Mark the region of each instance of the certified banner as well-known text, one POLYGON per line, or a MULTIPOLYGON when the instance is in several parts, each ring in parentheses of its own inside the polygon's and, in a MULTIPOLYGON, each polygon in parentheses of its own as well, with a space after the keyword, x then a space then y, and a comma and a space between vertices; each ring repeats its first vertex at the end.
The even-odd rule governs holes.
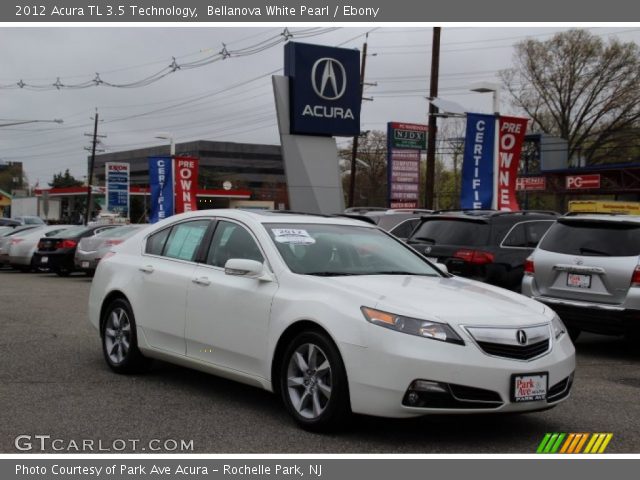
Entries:
POLYGON ((461 209, 492 209, 494 186, 494 150, 496 117, 492 115, 467 113, 467 121, 462 172, 461 209))
POLYGON ((126 218, 129 216, 129 198, 130 168, 129 163, 111 162, 105 163, 106 195, 106 208, 108 212, 117 213, 126 218))
POLYGON ((498 140, 497 145, 498 149, 497 156, 496 194, 494 200, 494 208, 498 210, 504 210, 515 211, 519 209, 516 193, 517 175, 522 147, 528 120, 524 118, 508 117, 501 116, 499 119, 498 140))
POLYGON ((155 223, 169 217, 174 214, 174 194, 172 168, 172 162, 170 157, 149 157, 149 180, 151 196, 151 202, 149 223, 155 223))
POLYGON ((198 159, 189 157, 176 157, 174 161, 175 163, 175 172, 176 180, 175 184, 176 202, 175 212, 180 213, 197 210, 197 199, 196 195, 198 186, 198 159))

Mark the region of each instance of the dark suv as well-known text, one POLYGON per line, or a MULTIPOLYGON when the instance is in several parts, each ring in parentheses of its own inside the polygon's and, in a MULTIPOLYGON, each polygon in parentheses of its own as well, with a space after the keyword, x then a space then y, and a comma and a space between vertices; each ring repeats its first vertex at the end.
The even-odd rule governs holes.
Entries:
POLYGON ((461 211, 436 211, 432 215, 424 217, 406 242, 430 260, 446 265, 450 273, 519 291, 523 275, 525 261, 549 227, 554 223, 559 214, 546 211, 520 211, 514 212, 483 210, 465 210, 461 211))

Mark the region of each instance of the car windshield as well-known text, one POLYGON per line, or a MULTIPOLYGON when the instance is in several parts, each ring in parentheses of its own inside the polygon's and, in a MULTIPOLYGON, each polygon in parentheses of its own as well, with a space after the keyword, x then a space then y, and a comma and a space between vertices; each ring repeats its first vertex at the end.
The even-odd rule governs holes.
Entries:
POLYGON ((76 237, 81 235, 88 230, 86 226, 78 226, 76 227, 72 227, 57 233, 50 238, 71 238, 76 237))
POLYGON ((570 221, 563 219, 553 225, 549 230, 538 247, 542 250, 571 255, 598 256, 640 256, 640 224, 634 224, 625 222, 578 220, 570 221))
POLYGON ((135 231, 140 229, 141 227, 137 225, 128 225, 126 226, 118 227, 106 230, 96 235, 97 237, 114 238, 120 238, 125 237, 134 233, 135 231))
POLYGON ((425 242, 437 245, 457 245, 478 246, 487 244, 489 237, 490 227, 486 222, 472 221, 461 219, 428 219, 418 226, 409 239, 410 242, 425 242))
POLYGON ((359 275, 419 275, 436 276, 440 275, 428 262, 403 244, 377 229, 357 226, 329 224, 265 224, 266 229, 290 270, 295 273, 322 276, 359 275))

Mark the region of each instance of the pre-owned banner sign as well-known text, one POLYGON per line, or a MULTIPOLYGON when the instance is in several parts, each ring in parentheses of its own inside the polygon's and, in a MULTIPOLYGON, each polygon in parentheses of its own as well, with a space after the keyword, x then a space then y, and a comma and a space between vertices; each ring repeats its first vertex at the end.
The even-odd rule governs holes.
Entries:
POLYGON ((519 210, 516 194, 516 184, 517 174, 523 142, 528 120, 523 118, 507 117, 500 116, 499 120, 498 141, 497 176, 496 181, 496 195, 494 203, 495 210, 507 210, 514 211, 519 210))
POLYGON ((175 157, 175 178, 176 176, 175 187, 176 199, 175 212, 180 213, 197 210, 197 198, 196 196, 198 184, 198 161, 196 158, 184 157, 175 157))
POLYGON ((174 195, 172 168, 172 162, 170 157, 149 157, 149 180, 151 195, 151 202, 149 223, 155 223, 169 217, 174 213, 173 207, 174 203, 173 199, 174 195))
POLYGON ((488 209, 492 208, 494 184, 494 153, 495 131, 495 115, 468 113, 467 120, 462 175, 461 202, 461 209, 488 209))
POLYGON ((130 181, 129 168, 129 163, 124 163, 109 162, 105 163, 106 203, 107 212, 118 213, 124 217, 129 217, 129 185, 130 181))

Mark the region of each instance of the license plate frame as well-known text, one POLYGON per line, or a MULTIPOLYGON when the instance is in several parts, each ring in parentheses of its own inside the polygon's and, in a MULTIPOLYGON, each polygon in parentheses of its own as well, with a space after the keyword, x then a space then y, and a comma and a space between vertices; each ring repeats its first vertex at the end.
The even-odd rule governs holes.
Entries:
POLYGON ((540 401, 546 401, 549 389, 549 372, 534 372, 532 373, 526 373, 512 374, 510 386, 511 400, 514 403, 526 403, 540 401), (524 386, 519 384, 518 380, 527 382, 532 381, 531 387, 524 386), (518 391, 519 388, 528 388, 531 390, 518 391))
POLYGON ((568 272, 567 275, 566 283, 568 287, 582 289, 590 289, 592 282, 592 275, 590 274, 574 273, 568 272))

